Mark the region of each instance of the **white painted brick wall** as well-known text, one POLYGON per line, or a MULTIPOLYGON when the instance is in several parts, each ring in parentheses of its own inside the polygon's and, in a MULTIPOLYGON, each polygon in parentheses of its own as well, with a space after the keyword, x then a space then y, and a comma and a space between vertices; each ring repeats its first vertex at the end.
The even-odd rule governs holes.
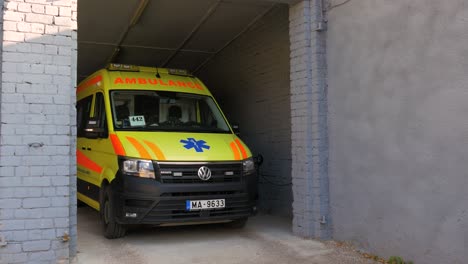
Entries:
POLYGON ((276 7, 260 20, 247 32, 221 53, 198 74, 214 94, 228 118, 232 122, 240 123, 241 137, 248 145, 254 154, 262 154, 265 159, 261 172, 265 178, 260 178, 260 209, 274 214, 291 216, 292 193, 291 188, 291 146, 289 84, 289 60, 288 5, 276 7), (267 180, 280 185, 270 184, 267 180))
POLYGON ((70 0, 58 1, 36 0, 9 0, 4 3, 2 30, 3 35, 1 56, 2 68, 0 110, 0 236, 6 239, 6 246, 0 246, 0 263, 34 262, 55 263, 68 260, 70 255, 76 254, 76 192, 70 192, 70 188, 75 189, 75 130, 73 121, 75 117, 74 98, 76 82, 76 32, 76 1, 70 0), (72 241, 63 243, 62 237, 66 234, 72 234, 72 241))
POLYGON ((294 203, 293 204, 293 232, 298 235, 307 237, 330 238, 331 234, 330 230, 331 222, 329 215, 328 160, 328 146, 326 84, 325 34, 316 30, 318 23, 323 21, 322 2, 321 0, 304 0, 290 7, 290 36, 291 48, 290 52, 291 68, 291 111, 292 151, 292 170, 294 203), (322 218, 325 222, 321 223, 322 218))

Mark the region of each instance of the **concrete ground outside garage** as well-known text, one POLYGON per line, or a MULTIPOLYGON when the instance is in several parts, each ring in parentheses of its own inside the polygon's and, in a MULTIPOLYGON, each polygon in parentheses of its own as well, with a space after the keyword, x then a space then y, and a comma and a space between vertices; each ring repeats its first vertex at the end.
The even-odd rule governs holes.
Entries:
POLYGON ((129 263, 133 264, 156 263, 169 263, 173 264, 184 263, 292 263, 296 264, 305 263, 309 264, 336 263, 374 263, 349 250, 342 251, 328 243, 327 244, 314 240, 303 239, 293 235, 290 230, 290 219, 265 215, 261 215, 251 218, 245 229, 234 230, 218 225, 184 226, 172 227, 142 227, 130 231, 128 235, 122 239, 108 240, 102 236, 98 213, 89 207, 78 208, 78 254, 75 260, 76 264, 111 263, 129 263))

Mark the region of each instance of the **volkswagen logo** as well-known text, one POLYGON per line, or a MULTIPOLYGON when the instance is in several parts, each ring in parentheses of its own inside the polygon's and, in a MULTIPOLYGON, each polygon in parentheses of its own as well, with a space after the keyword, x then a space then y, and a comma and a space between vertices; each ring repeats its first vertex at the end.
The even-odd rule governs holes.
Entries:
POLYGON ((198 176, 201 180, 206 181, 210 179, 211 177, 211 171, 208 167, 204 166, 203 166, 199 168, 198 172, 198 176))

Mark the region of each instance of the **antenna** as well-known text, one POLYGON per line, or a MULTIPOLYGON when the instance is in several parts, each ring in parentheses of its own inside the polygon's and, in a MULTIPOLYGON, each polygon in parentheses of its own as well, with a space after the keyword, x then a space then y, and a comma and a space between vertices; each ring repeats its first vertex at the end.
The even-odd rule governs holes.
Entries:
POLYGON ((156 68, 156 76, 157 78, 161 78, 161 77, 158 70, 159 70, 157 66, 156 68))

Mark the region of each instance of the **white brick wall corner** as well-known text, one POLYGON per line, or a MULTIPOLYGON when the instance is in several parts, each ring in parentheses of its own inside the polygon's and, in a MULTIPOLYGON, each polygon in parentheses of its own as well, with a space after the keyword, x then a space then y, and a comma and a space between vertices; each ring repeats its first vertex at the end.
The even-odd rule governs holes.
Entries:
POLYGON ((76 253, 76 192, 71 192, 76 181, 75 175, 74 138, 74 99, 76 80, 76 1, 70 0, 57 1, 37 0, 5 0, 0 2, 3 7, 1 63, 0 123, 0 238, 5 238, 6 246, 0 246, 0 263, 55 263, 67 260, 76 253), (66 234, 72 234, 71 242, 63 242, 62 237, 66 234))

